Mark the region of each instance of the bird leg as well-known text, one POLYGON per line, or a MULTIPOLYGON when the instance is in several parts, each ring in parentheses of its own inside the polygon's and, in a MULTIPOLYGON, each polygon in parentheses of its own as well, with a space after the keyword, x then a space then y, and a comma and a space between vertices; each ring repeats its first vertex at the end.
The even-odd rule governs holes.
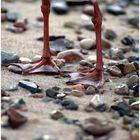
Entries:
POLYGON ((92 23, 93 23, 95 27, 96 39, 96 65, 95 69, 89 72, 79 73, 74 73, 70 74, 71 77, 70 80, 66 83, 71 85, 76 84, 80 84, 78 83, 85 85, 92 85, 96 87, 102 87, 104 83, 104 79, 103 66, 102 49, 101 39, 102 17, 101 12, 98 5, 97 1, 95 0, 93 3, 94 13, 92 19, 92 23))
POLYGON ((51 54, 49 42, 49 22, 50 6, 50 0, 42 0, 41 10, 43 15, 44 23, 44 41, 43 54, 41 59, 37 61, 32 62, 27 64, 12 64, 19 67, 22 69, 23 74, 33 74, 37 73, 54 74, 59 74, 59 69, 51 57, 51 54))

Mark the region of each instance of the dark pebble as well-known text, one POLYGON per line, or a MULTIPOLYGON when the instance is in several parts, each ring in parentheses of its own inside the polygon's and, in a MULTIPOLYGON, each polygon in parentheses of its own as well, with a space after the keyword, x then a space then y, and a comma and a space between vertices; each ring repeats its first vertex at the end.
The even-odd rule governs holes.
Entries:
POLYGON ((71 7, 75 6, 79 6, 83 5, 92 4, 92 1, 82 0, 78 1, 80 0, 66 0, 66 2, 68 6, 73 6, 71 7))
POLYGON ((38 93, 42 91, 42 89, 36 84, 30 81, 26 80, 20 80, 18 86, 19 86, 31 92, 32 93, 38 93))
POLYGON ((61 1, 59 2, 55 2, 52 4, 52 8, 53 12, 57 13, 55 14, 61 14, 59 15, 66 14, 67 14, 69 10, 69 8, 66 3, 65 1, 61 1))
POLYGON ((67 109, 72 110, 77 110, 78 109, 78 105, 76 104, 75 103, 73 100, 68 99, 64 99, 61 103, 61 105, 67 109))
POLYGON ((139 27, 139 17, 132 17, 134 18, 129 18, 127 22, 129 23, 127 24, 133 25, 131 26, 138 29, 139 27))
POLYGON ((84 8, 82 10, 83 13, 90 16, 93 16, 93 11, 94 11, 92 6, 91 5, 88 5, 84 6, 84 8))
POLYGON ((139 61, 139 57, 135 56, 130 56, 126 59, 128 59, 129 63, 136 61, 139 61))
POLYGON ((109 29, 105 31, 104 36, 106 39, 111 40, 115 39, 117 36, 117 34, 112 30, 109 29))
POLYGON ((120 41, 125 45, 134 45, 135 44, 135 40, 132 38, 133 37, 129 35, 125 37, 120 41))
POLYGON ((13 53, 5 52, 6 51, 1 51, 1 64, 4 65, 9 65, 11 63, 17 63, 19 60, 19 56, 13 53))
POLYGON ((84 24, 82 27, 87 30, 90 31, 92 31, 92 33, 95 29, 94 25, 92 24, 84 24))
POLYGON ((51 98, 57 98, 57 95, 60 94, 59 92, 51 88, 49 89, 47 89, 46 92, 46 96, 50 97, 51 98))
POLYGON ((109 5, 109 7, 108 5, 106 9, 108 13, 118 16, 118 15, 122 15, 126 14, 125 10, 123 9, 125 8, 123 8, 118 5, 109 5))
POLYGON ((118 112, 120 116, 124 116, 125 115, 129 116, 133 116, 133 114, 129 105, 124 101, 116 103, 116 105, 112 105, 111 108, 112 109, 118 112))
POLYGON ((8 9, 6 8, 1 6, 1 13, 7 13, 8 11, 8 9))

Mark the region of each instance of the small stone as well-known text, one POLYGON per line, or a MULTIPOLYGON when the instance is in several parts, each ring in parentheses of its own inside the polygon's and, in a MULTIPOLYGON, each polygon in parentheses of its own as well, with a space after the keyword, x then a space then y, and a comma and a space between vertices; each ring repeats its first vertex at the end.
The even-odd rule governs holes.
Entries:
POLYGON ((71 93, 73 96, 80 97, 84 95, 84 92, 82 91, 76 90, 72 90, 71 93))
POLYGON ((1 117, 1 126, 3 127, 7 127, 8 125, 8 116, 5 115, 1 117))
POLYGON ((122 60, 123 58, 124 60, 124 55, 122 51, 123 50, 121 50, 117 48, 111 48, 109 51, 109 55, 112 59, 115 55, 118 59, 122 60))
POLYGON ((65 22, 64 25, 65 28, 75 29, 79 29, 80 27, 81 26, 77 23, 70 21, 69 22, 65 22))
POLYGON ((2 102, 10 102, 11 100, 12 99, 8 96, 3 96, 1 99, 2 102))
POLYGON ((130 136, 130 140, 139 140, 139 131, 137 130, 132 130, 130 136))
POLYGON ((67 109, 72 110, 78 110, 78 105, 76 104, 75 103, 73 100, 68 99, 64 99, 61 103, 61 105, 67 109))
POLYGON ((81 49, 80 51, 83 55, 87 55, 88 54, 88 50, 84 49, 81 49))
POLYGON ((102 45, 103 49, 110 49, 112 46, 112 44, 110 43, 111 42, 106 39, 102 38, 102 45))
POLYGON ((84 8, 82 10, 83 13, 90 16, 93 16, 93 7, 91 5, 88 5, 84 6, 84 8))
POLYGON ((107 29, 104 34, 104 37, 109 40, 114 40, 117 36, 116 32, 110 29, 107 29))
POLYGON ((62 99, 67 96, 65 95, 67 94, 62 93, 58 94, 57 93, 57 97, 58 99, 62 99))
POLYGON ((89 31, 93 32, 95 29, 94 25, 92 24, 85 24, 81 27, 87 30, 88 31, 89 31))
POLYGON ((31 92, 32 93, 40 93, 42 90, 38 85, 34 83, 29 80, 20 80, 18 86, 19 86, 31 92))
POLYGON ((128 79, 127 84, 129 87, 133 85, 138 84, 139 80, 139 77, 137 75, 133 75, 129 78, 128 79))
POLYGON ((86 133, 91 134, 95 136, 102 136, 107 134, 114 130, 115 128, 112 123, 111 123, 108 121, 102 121, 97 119, 93 117, 90 118, 86 119, 85 120, 85 121, 82 128, 83 128, 83 129, 86 133))
POLYGON ((55 111, 52 111, 50 115, 52 119, 57 120, 63 117, 64 117, 63 113, 57 110, 53 110, 55 111))
POLYGON ((8 65, 8 70, 15 73, 20 74, 22 74, 22 69, 16 66, 12 65, 10 65, 9 67, 8 65))
POLYGON ((10 87, 5 90, 7 91, 11 91, 12 92, 18 90, 18 85, 11 85, 10 87))
POLYGON ((78 85, 73 85, 72 88, 74 90, 84 91, 85 90, 84 85, 80 84, 76 84, 78 85))
POLYGON ((108 5, 106 9, 107 11, 107 12, 116 16, 121 15, 127 14, 126 13, 124 10, 124 8, 122 8, 118 5, 109 5, 109 7, 108 5))
POLYGON ((59 36, 57 37, 55 37, 55 39, 50 41, 51 51, 55 54, 59 53, 60 52, 68 50, 73 48, 73 45, 71 41, 65 38, 59 38, 59 36))
POLYGON ((129 24, 133 26, 133 27, 138 29, 139 27, 139 17, 131 17, 133 18, 129 18, 127 22, 129 24))
POLYGON ((10 96, 5 90, 1 89, 1 97, 4 97, 7 96, 5 97, 10 96))
POLYGON ((1 22, 3 22, 7 21, 7 17, 5 13, 2 13, 1 16, 1 22))
POLYGON ((5 7, 1 6, 1 13, 7 13, 8 11, 9 10, 5 7))
POLYGON ((96 95, 95 94, 89 103, 89 104, 95 108, 100 105, 104 104, 102 97, 103 96, 101 96, 97 94, 96 95))
POLYGON ((10 126, 14 129, 15 129, 21 126, 27 122, 27 117, 24 116, 17 112, 15 109, 11 108, 6 111, 6 112, 8 116, 8 121, 10 126))
POLYGON ((134 65, 135 64, 130 63, 128 65, 127 63, 124 67, 123 73, 125 74, 129 74, 129 73, 137 71, 136 70, 136 69, 134 65))
POLYGON ((22 99, 17 99, 13 100, 9 103, 10 107, 17 109, 21 109, 26 108, 26 104, 24 100, 22 99))
POLYGON ((92 50, 90 49, 95 49, 96 47, 96 46, 95 42, 91 39, 84 39, 80 41, 80 45, 83 49, 92 50))
POLYGON ((40 135, 36 136, 34 140, 57 140, 57 138, 51 135, 50 135, 44 134, 46 135, 40 135))
POLYGON ((2 65, 9 65, 11 63, 17 63, 19 60, 19 56, 13 53, 5 52, 6 51, 1 51, 1 61, 2 65))
POLYGON ((139 111, 139 101, 135 101, 137 102, 134 102, 131 104, 131 108, 135 110, 139 111))
POLYGON ((85 60, 82 60, 78 63, 82 66, 91 67, 92 69, 93 65, 91 63, 85 60))
POLYGON ((92 86, 89 86, 86 90, 85 94, 90 95, 94 95, 96 92, 96 88, 92 86))
POLYGON ((12 26, 13 27, 10 27, 6 28, 6 30, 11 32, 14 33, 23 33, 25 30, 22 28, 20 28, 12 26))
POLYGON ((135 44, 135 40, 132 38, 133 37, 129 35, 125 37, 120 41, 125 45, 134 45, 135 44))
POLYGON ((96 62, 96 55, 89 55, 86 59, 87 61, 93 64, 97 63, 96 62))
POLYGON ((66 3, 65 1, 54 1, 56 2, 52 3, 52 10, 57 14, 62 14, 60 15, 64 14, 67 14, 69 10, 69 8, 66 3))
POLYGON ((36 98, 43 98, 44 96, 45 95, 38 93, 34 93, 36 94, 31 94, 31 97, 36 98))
POLYGON ((57 98, 57 95, 60 94, 59 92, 55 90, 50 88, 51 89, 47 89, 46 92, 46 96, 50 97, 51 98, 57 98))
POLYGON ((121 71, 118 67, 114 66, 113 66, 109 69, 108 70, 108 71, 112 76, 121 77, 123 76, 121 71))
POLYGON ((111 110, 112 109, 118 112, 120 116, 124 116, 125 115, 129 116, 133 116, 133 114, 129 105, 127 105, 129 104, 124 101, 120 101, 122 102, 118 102, 111 106, 111 110))
POLYGON ((7 20, 10 22, 14 22, 18 19, 20 15, 16 12, 8 12, 7 15, 7 20))
POLYGON ((55 61, 56 65, 60 68, 64 66, 65 64, 65 60, 63 59, 56 59, 55 61))
POLYGON ((65 63, 76 63, 85 58, 83 56, 80 52, 76 51, 78 50, 72 49, 74 50, 68 50, 58 53, 57 58, 59 59, 63 59, 67 62, 65 63))
POLYGON ((122 84, 122 85, 115 87, 115 88, 114 92, 119 95, 129 95, 129 90, 127 85, 126 84, 122 84))
POLYGON ((64 94, 69 95, 71 94, 72 89, 70 88, 64 88, 63 90, 64 94))
POLYGON ((22 57, 20 57, 19 60, 22 64, 26 64, 32 62, 32 60, 28 58, 22 57))
POLYGON ((35 55, 32 59, 32 61, 36 61, 40 60, 42 56, 40 55, 35 55))
POLYGON ((86 106, 84 109, 86 112, 92 112, 93 111, 93 107, 89 104, 87 105, 86 106))
POLYGON ((16 21, 13 25, 14 27, 18 28, 22 28, 23 30, 27 30, 27 19, 25 18, 21 18, 17 20, 16 21))

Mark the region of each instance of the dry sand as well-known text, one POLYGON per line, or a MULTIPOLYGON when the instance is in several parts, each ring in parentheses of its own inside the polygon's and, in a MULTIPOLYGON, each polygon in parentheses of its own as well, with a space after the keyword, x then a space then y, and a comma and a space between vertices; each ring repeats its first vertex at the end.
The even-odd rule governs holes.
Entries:
MULTIPOLYGON (((51 111, 60 108, 60 106, 50 103, 47 104, 42 101, 42 99, 35 99, 27 97, 28 91, 21 89, 15 92, 9 92, 12 98, 23 98, 27 104, 28 112, 22 113, 27 116, 30 122, 19 129, 15 130, 2 128, 2 135, 6 137, 9 140, 33 140, 34 137, 39 134, 50 134, 56 136, 60 140, 74 140, 76 132, 82 131, 77 126, 64 124, 63 122, 59 121, 55 121, 51 119, 49 115, 51 111), (39 121, 33 122, 34 119, 40 120, 39 121)), ((42 36, 42 29, 37 29, 32 25, 36 23, 36 17, 41 15, 39 2, 31 3, 16 2, 14 3, 3 3, 3 5, 12 11, 15 11, 27 17, 29 21, 29 30, 22 34, 14 34, 9 32, 5 30, 11 23, 6 23, 2 24, 2 35, 1 39, 2 43, 1 45, 3 50, 16 53, 22 57, 27 57, 32 58, 33 56, 41 54, 42 50, 43 43, 36 41, 36 38, 42 36)), ((73 111, 63 110, 64 115, 69 118, 83 120, 88 117, 91 116, 97 117, 103 119, 109 118, 115 124, 116 130, 110 135, 112 135, 110 140, 129 140, 129 132, 122 129, 122 119, 116 120, 112 119, 111 113, 95 113, 97 112, 89 113, 83 111, 85 106, 90 100, 93 96, 84 96, 79 98, 70 96, 74 101, 78 103, 79 107, 80 107, 78 111, 73 111)), ((66 87, 65 82, 67 79, 62 78, 60 79, 56 79, 52 76, 39 75, 33 76, 35 75, 26 76, 18 75, 8 71, 6 67, 2 67, 1 76, 1 85, 4 89, 10 86, 16 84, 22 79, 29 79, 39 84, 42 89, 46 89, 53 86, 66 87)), ((57 16, 51 12, 50 19, 50 35, 66 35, 67 38, 74 41, 76 47, 77 43, 78 44, 76 40, 77 36, 73 30, 69 29, 63 28, 64 21, 73 21, 79 23, 86 23, 90 22, 90 19, 84 22, 81 18, 81 12, 70 11, 69 15, 57 16)), ((104 30, 110 28, 114 30, 118 33, 118 38, 116 41, 112 42, 114 47, 122 46, 120 42, 120 38, 124 36, 129 34, 138 40, 138 30, 132 28, 114 16, 109 15, 105 15, 107 21, 103 23, 104 30)), ((115 97, 120 99, 121 97, 114 94, 113 90, 116 85, 121 83, 125 83, 126 79, 124 78, 117 78, 115 79, 111 78, 113 82, 106 83, 103 89, 105 90, 104 97, 105 102, 110 105, 115 97)), ((95 39, 95 35, 91 32, 87 31, 83 29, 83 37, 91 38, 95 39)), ((130 7, 126 9, 130 16, 132 11, 136 9, 135 7, 130 7)), ((127 56, 133 54, 138 56, 138 53, 128 53, 127 56)), ((95 54, 95 52, 90 52, 91 54, 95 54)))

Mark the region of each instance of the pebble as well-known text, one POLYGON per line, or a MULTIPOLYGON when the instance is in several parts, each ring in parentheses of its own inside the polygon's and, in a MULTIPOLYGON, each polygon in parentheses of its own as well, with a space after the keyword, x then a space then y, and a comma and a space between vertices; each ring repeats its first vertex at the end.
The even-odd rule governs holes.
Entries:
POLYGON ((8 11, 8 9, 2 6, 1 7, 1 13, 7 13, 8 11))
POLYGON ((69 5, 67 6, 73 6, 71 7, 75 6, 88 5, 93 3, 90 1, 84 0, 78 1, 80 0, 68 0, 65 2, 69 5))
POLYGON ((125 115, 129 116, 133 116, 133 114, 129 105, 127 105, 129 104, 124 101, 120 101, 122 102, 118 102, 111 106, 111 110, 112 109, 118 112, 120 116, 124 116, 125 115))
POLYGON ((95 108, 99 106, 100 105, 104 104, 104 102, 102 96, 101 96, 97 94, 95 95, 94 95, 92 99, 91 99, 89 103, 91 106, 95 108))
POLYGON ((59 68, 62 68, 65 64, 65 60, 63 59, 58 59, 54 60, 56 64, 59 68))
POLYGON ((62 99, 67 96, 65 95, 67 94, 62 93, 58 94, 57 93, 57 97, 58 99, 62 99))
POLYGON ((127 82, 126 82, 128 86, 128 87, 132 86, 136 84, 138 84, 139 80, 139 77, 137 75, 133 75, 129 78, 128 78, 127 82))
POLYGON ((72 100, 68 99, 64 99, 61 103, 62 106, 67 109, 72 110, 78 110, 78 105, 72 100))
POLYGON ((119 86, 116 86, 114 92, 119 95, 129 95, 129 90, 127 85, 125 84, 123 84, 119 86))
POLYGON ((78 85, 73 85, 71 88, 74 90, 84 91, 85 90, 84 85, 80 84, 76 84, 78 85))
POLYGON ((12 26, 13 27, 10 27, 6 28, 6 30, 11 32, 14 33, 23 33, 25 30, 22 28, 20 28, 12 26))
POLYGON ((108 68, 108 72, 113 76, 120 77, 124 76, 123 75, 121 71, 118 67, 114 66, 112 66, 109 70, 108 68))
POLYGON ((31 92, 32 93, 40 93, 42 90, 38 85, 33 82, 32 82, 29 80, 20 80, 18 84, 18 86, 19 86, 31 92))
POLYGON ((65 29, 66 28, 75 29, 79 29, 80 27, 80 25, 78 23, 70 21, 66 22, 64 24, 65 29))
POLYGON ((125 11, 124 8, 119 7, 121 6, 115 5, 110 5, 106 7, 107 12, 116 16, 121 15, 127 14, 126 13, 125 11))
POLYGON ((139 131, 137 130, 132 130, 130 136, 130 140, 139 140, 139 131))
POLYGON ((93 107, 89 104, 85 106, 84 110, 87 112, 92 112, 93 111, 93 107))
POLYGON ((139 111, 139 103, 140 105, 139 101, 135 101, 137 102, 133 102, 131 105, 131 108, 135 110, 139 111))
POLYGON ((83 13, 89 16, 93 16, 93 11, 94 11, 92 6, 90 5, 85 5, 83 9, 82 10, 83 13))
POLYGON ((89 55, 86 59, 86 61, 91 62, 89 63, 95 64, 96 62, 96 55, 89 55))
POLYGON ((61 94, 59 92, 51 88, 49 89, 47 89, 46 92, 46 96, 50 97, 51 98, 55 98, 56 99, 58 94, 61 94))
POLYGON ((60 38, 56 39, 58 38, 54 39, 56 40, 50 41, 51 51, 56 54, 63 51, 68 50, 73 48, 73 46, 72 42, 65 38, 60 38))
POLYGON ((9 103, 10 107, 17 109, 25 109, 26 107, 26 102, 22 99, 15 99, 13 100, 9 103))
POLYGON ((89 50, 97 48, 96 47, 96 45, 94 41, 92 40, 94 39, 84 39, 80 41, 80 44, 81 48, 89 50))
POLYGON ((138 17, 133 17, 128 19, 127 22, 128 24, 133 25, 131 26, 138 29, 139 27, 139 17, 137 16, 138 17))
POLYGON ((62 14, 60 15, 64 14, 67 14, 69 10, 69 8, 65 1, 56 1, 52 3, 52 8, 53 12, 55 12, 57 14, 62 14))
POLYGON ((65 63, 76 63, 82 60, 83 59, 84 59, 83 55, 78 51, 74 49, 70 50, 68 50, 58 53, 57 58, 59 59, 63 59, 67 62, 65 63))
POLYGON ((112 123, 111 123, 108 121, 103 121, 96 119, 98 118, 90 117, 92 118, 85 119, 85 121, 82 128, 83 128, 84 131, 89 134, 96 136, 102 136, 107 134, 114 130, 115 128, 112 123))
POLYGON ((1 97, 10 96, 5 90, 1 89, 1 97))
POLYGON ((22 57, 20 57, 19 60, 22 64, 26 64, 32 62, 32 60, 28 58, 22 57))
POLYGON ((31 94, 31 97, 36 98, 43 98, 44 96, 44 95, 39 93, 38 93, 31 94))
POLYGON ((109 40, 115 40, 113 39, 117 38, 117 36, 116 32, 110 29, 107 29, 104 33, 104 37, 109 40))
POLYGON ((91 86, 89 86, 86 90, 85 94, 89 95, 93 95, 97 92, 95 87, 91 86))
POLYGON ((85 24, 81 27, 83 28, 87 30, 87 31, 91 31, 91 32, 95 31, 95 28, 93 24, 91 24, 87 23, 89 24, 85 24))
POLYGON ((85 60, 82 60, 78 63, 82 66, 84 66, 92 68, 93 67, 92 63, 89 62, 85 60))
POLYGON ((4 115, 1 117, 1 126, 4 127, 8 127, 8 116, 4 115))
POLYGON ((1 16, 1 22, 3 22, 7 21, 7 18, 5 13, 2 13, 1 16))
POLYGON ((123 72, 125 75, 131 73, 131 72, 135 72, 136 70, 135 66, 133 65, 135 64, 129 63, 125 65, 123 71, 123 72))
POLYGON ((125 45, 134 45, 135 43, 135 41, 132 36, 129 35, 125 37, 120 41, 125 45))
POLYGON ((88 55, 88 50, 84 49, 81 49, 80 52, 84 55, 88 55))
POLYGON ((53 110, 50 115, 52 119, 57 120, 65 116, 63 114, 61 111, 57 110, 53 110))
POLYGON ((1 61, 2 65, 9 65, 11 63, 17 63, 19 60, 19 56, 17 54, 13 53, 5 52, 6 51, 1 51, 1 61))
POLYGON ((137 61, 139 61, 139 57, 134 56, 130 56, 126 59, 128 59, 129 63, 137 61))
POLYGON ((19 13, 15 12, 9 12, 5 15, 7 16, 7 20, 10 22, 14 22, 20 17, 19 13))
POLYGON ((11 66, 8 66, 8 70, 15 73, 20 74, 22 74, 22 69, 19 67, 13 65, 9 65, 11 66))
POLYGON ((11 92, 19 90, 18 89, 18 85, 11 85, 10 87, 5 90, 7 91, 11 91, 11 92))
POLYGON ((122 50, 121 50, 117 48, 111 48, 109 51, 109 55, 112 59, 115 55, 119 60, 121 60, 125 58, 122 50))
POLYGON ((76 90, 72 90, 71 93, 72 95, 77 97, 81 97, 85 94, 84 93, 83 91, 76 90))
POLYGON ((21 126, 27 122, 27 117, 24 116, 17 112, 15 109, 11 108, 6 111, 8 118, 9 125, 14 129, 15 129, 21 126))
POLYGON ((17 19, 15 23, 12 25, 17 28, 22 28, 23 30, 27 30, 27 22, 28 24, 27 18, 19 18, 21 19, 17 19))
POLYGON ((36 140, 59 140, 57 138, 51 135, 44 134, 43 136, 42 134, 37 136, 33 139, 36 140))
POLYGON ((102 38, 102 45, 103 49, 110 49, 112 47, 112 43, 111 45, 110 41, 106 40, 108 39, 102 38))

